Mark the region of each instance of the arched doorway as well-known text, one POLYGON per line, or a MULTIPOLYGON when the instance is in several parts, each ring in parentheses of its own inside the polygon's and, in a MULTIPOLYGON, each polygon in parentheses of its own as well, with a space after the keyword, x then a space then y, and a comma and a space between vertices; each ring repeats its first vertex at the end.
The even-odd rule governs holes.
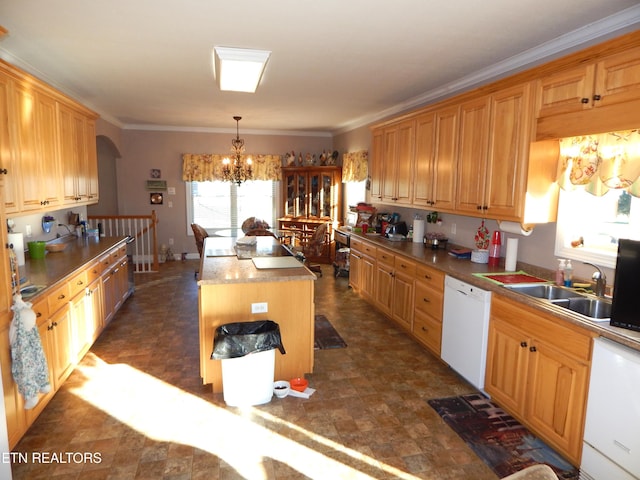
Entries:
POLYGON ((97 135, 96 140, 97 150, 99 201, 98 203, 87 207, 87 214, 96 216, 105 215, 118 215, 118 197, 116 167, 116 159, 121 158, 121 154, 116 146, 110 138, 104 135, 97 135))

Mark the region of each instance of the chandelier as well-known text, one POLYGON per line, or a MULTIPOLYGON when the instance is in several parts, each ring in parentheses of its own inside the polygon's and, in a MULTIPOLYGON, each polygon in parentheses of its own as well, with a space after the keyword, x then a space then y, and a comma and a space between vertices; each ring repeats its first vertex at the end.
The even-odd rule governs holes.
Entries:
POLYGON ((237 133, 236 138, 232 140, 232 145, 233 159, 225 158, 223 160, 222 176, 224 181, 235 182, 239 187, 243 181, 251 180, 253 176, 251 164, 252 162, 250 158, 246 158, 246 164, 241 157, 245 150, 244 145, 244 140, 239 137, 239 122, 242 117, 238 116, 233 117, 237 124, 237 133))

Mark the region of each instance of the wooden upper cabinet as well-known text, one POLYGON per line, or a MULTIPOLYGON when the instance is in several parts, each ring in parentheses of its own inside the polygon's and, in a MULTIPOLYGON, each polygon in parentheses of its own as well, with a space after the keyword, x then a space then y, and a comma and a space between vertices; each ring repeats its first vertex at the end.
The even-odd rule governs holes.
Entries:
POLYGON ((538 117, 543 117, 622 103, 640 98, 640 46, 624 52, 604 57, 597 61, 570 68, 542 77, 538 82, 538 117))
POLYGON ((383 170, 384 144, 384 133, 383 129, 378 129, 373 132, 372 137, 372 144, 369 167, 370 195, 373 201, 382 201, 383 170))
POLYGON ((57 113, 57 102, 50 96, 38 91, 36 95, 36 116, 38 160, 40 165, 40 185, 43 210, 59 207, 62 203, 62 170, 59 153, 57 113))
POLYGON ((455 105, 450 107, 420 115, 416 120, 414 183, 413 205, 420 207, 447 211, 451 211, 454 206, 458 139, 458 119, 459 107, 455 105))
POLYGON ((13 213, 19 211, 19 194, 17 177, 18 173, 17 165, 16 150, 13 145, 14 138, 13 127, 13 106, 14 102, 13 93, 13 83, 12 78, 0 71, 0 186, 3 190, 4 206, 5 213, 13 213))
POLYGON ((377 176, 373 183, 380 181, 379 185, 375 185, 371 192, 372 198, 388 204, 410 204, 411 200, 413 184, 413 163, 415 139, 415 120, 411 119, 385 126, 382 131, 374 131, 373 158, 374 169, 372 176, 377 176), (379 188, 380 194, 375 196, 379 188))
POLYGON ((413 184, 412 171, 415 137, 415 120, 409 120, 401 123, 385 131, 384 144, 385 142, 385 154, 383 192, 383 199, 392 202, 406 204, 410 203, 413 184))
POLYGON ((456 196, 456 209, 462 213, 468 213, 475 214, 481 211, 484 204, 487 173, 490 111, 490 96, 484 96, 462 104, 460 110, 459 144, 458 161, 458 178, 456 196))
POLYGON ((528 165, 532 118, 531 85, 527 83, 496 92, 490 95, 464 103, 461 107, 460 138, 460 147, 458 167, 458 185, 456 199, 456 211, 471 215, 504 220, 523 221, 524 202, 527 183, 528 165))

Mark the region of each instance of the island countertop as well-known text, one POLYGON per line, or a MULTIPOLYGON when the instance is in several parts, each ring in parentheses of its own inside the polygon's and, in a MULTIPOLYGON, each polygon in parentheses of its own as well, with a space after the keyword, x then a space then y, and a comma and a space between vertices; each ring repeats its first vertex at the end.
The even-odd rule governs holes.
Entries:
POLYGON ((275 257, 292 256, 273 236, 258 236, 254 246, 236 246, 237 237, 207 237, 204 244, 198 284, 206 285, 263 282, 286 282, 296 280, 316 280, 315 275, 302 264, 297 268, 280 268, 260 269, 256 268, 252 260, 253 257, 275 257))

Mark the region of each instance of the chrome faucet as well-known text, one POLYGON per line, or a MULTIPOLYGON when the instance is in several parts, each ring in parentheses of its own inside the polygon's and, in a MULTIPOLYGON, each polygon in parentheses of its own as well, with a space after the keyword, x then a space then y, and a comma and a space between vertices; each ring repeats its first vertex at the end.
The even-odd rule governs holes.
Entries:
POLYGON ((594 264, 587 262, 582 263, 593 266, 597 271, 593 273, 592 278, 595 285, 594 290, 595 295, 601 297, 605 295, 606 287, 606 276, 600 267, 594 264))

